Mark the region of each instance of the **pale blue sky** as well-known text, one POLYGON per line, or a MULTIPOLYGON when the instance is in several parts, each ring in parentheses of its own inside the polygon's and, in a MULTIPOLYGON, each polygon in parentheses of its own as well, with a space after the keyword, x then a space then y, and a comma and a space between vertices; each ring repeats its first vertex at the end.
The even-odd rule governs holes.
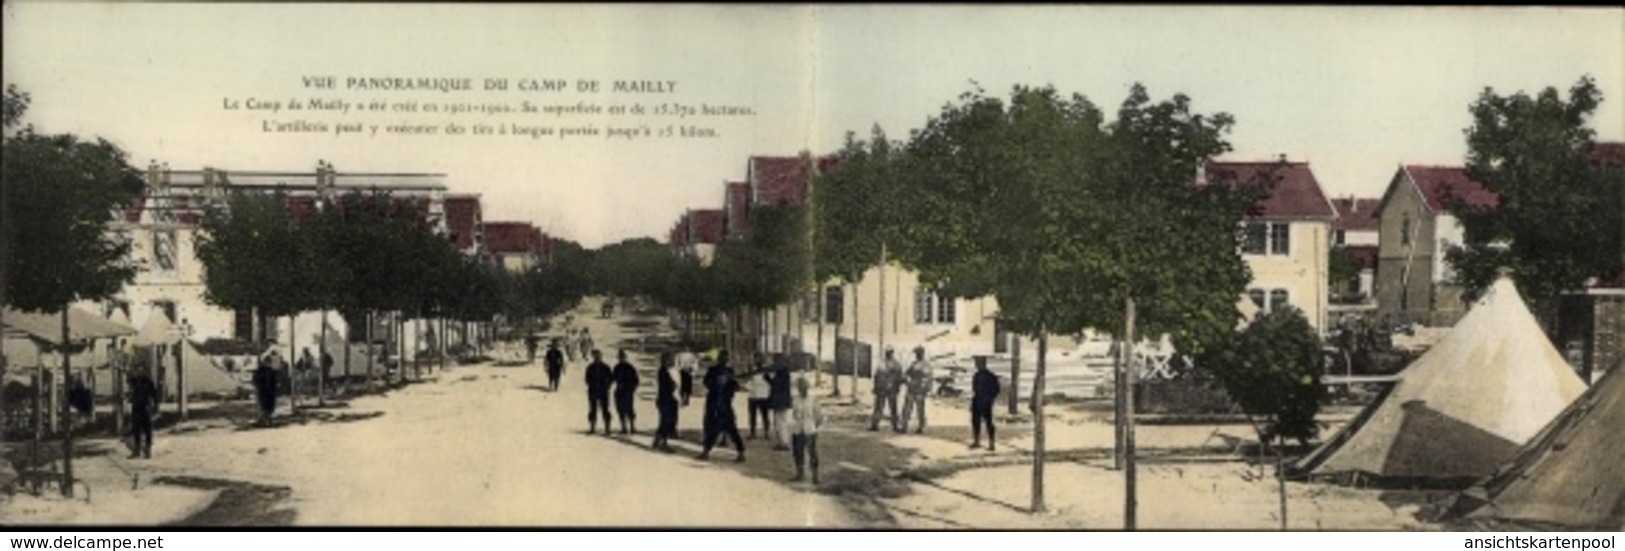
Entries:
MULTIPOLYGON (((65 4, 6 3, 4 25, 4 78, 34 94, 28 119, 42 130, 104 136, 124 146, 138 164, 155 157, 177 167, 217 166, 229 169, 307 169, 323 158, 348 171, 447 172, 452 189, 484 194, 487 219, 530 219, 551 232, 593 245, 635 235, 661 236, 684 208, 720 206, 723 181, 742 179, 748 155, 834 150, 848 129, 865 135, 876 122, 900 138, 976 81, 992 93, 1004 93, 1012 84, 1051 84, 1112 109, 1137 80, 1159 98, 1183 91, 1201 112, 1228 111, 1237 118, 1234 159, 1287 156, 1310 162, 1329 193, 1376 196, 1399 163, 1460 163, 1468 105, 1485 85, 1501 91, 1566 88, 1584 73, 1595 77, 1607 98, 1592 125, 1604 139, 1625 139, 1625 9, 997 7, 937 6, 582 6, 65 4), (713 121, 723 139, 677 141, 563 141, 495 136, 359 138, 262 133, 259 121, 297 117, 221 109, 223 98, 337 97, 354 101, 378 96, 429 99, 437 94, 305 91, 300 76, 524 77, 677 80, 677 93, 660 99, 753 106, 754 118, 713 121)), ((531 95, 511 90, 454 95, 476 101, 575 102, 581 94, 531 95)), ((468 123, 499 120, 485 115, 418 116, 411 121, 468 123)), ((408 117, 351 113, 342 120, 389 124, 408 117)), ((545 125, 549 119, 533 115, 501 119, 545 125)), ((599 94, 605 104, 641 98, 599 94)), ((626 122, 630 118, 602 116, 584 122, 626 122)))

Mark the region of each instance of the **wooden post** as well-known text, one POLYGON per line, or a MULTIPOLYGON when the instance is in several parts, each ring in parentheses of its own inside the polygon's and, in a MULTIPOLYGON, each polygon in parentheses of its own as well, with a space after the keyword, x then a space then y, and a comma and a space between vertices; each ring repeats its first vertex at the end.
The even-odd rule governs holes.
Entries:
POLYGON ((115 436, 122 438, 125 430, 125 414, 126 400, 124 396, 124 385, 129 361, 129 357, 125 355, 123 349, 119 348, 116 353, 116 360, 113 366, 113 374, 112 387, 115 436))
POLYGON ((1124 459, 1125 493, 1124 526, 1125 530, 1136 530, 1137 492, 1134 412, 1135 408, 1133 400, 1137 375, 1133 352, 1135 340, 1136 309, 1133 297, 1126 297, 1125 302, 1125 336, 1123 348, 1125 389, 1123 403, 1126 414, 1124 418, 1124 459))
MULTIPOLYGON (((875 350, 877 354, 883 355, 885 348, 885 322, 886 280, 887 248, 883 242, 880 251, 879 270, 877 281, 879 288, 879 299, 877 305, 877 345, 875 350)), ((874 365, 873 369, 878 369, 880 365, 874 365)))
POLYGON ((184 354, 184 349, 185 339, 183 335, 177 342, 174 353, 176 366, 177 396, 177 407, 180 420, 184 421, 188 419, 188 402, 187 383, 185 375, 184 354))
POLYGON ((295 344, 296 338, 295 323, 297 314, 290 314, 288 317, 290 322, 290 326, 288 335, 289 347, 289 352, 287 366, 290 384, 290 411, 297 414, 298 408, 299 375, 296 368, 298 357, 295 344))
POLYGON ((325 360, 328 356, 327 351, 328 320, 327 317, 328 313, 325 309, 320 312, 321 318, 321 326, 318 345, 318 352, 314 368, 318 370, 318 386, 317 390, 318 398, 318 405, 325 406, 327 371, 325 365, 325 360))

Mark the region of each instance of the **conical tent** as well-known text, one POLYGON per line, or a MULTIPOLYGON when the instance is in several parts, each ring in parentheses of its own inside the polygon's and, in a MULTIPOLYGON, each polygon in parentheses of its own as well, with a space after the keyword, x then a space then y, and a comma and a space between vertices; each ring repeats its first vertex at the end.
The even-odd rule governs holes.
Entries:
POLYGON ((1486 475, 1507 460, 1586 389, 1583 382, 1547 339, 1510 280, 1502 277, 1448 334, 1400 375, 1397 384, 1370 410, 1297 464, 1298 470, 1314 475, 1361 474, 1381 479, 1423 480, 1465 484, 1486 475))
POLYGON ((1523 450, 1494 474, 1477 484, 1458 499, 1458 507, 1469 510, 1470 517, 1565 526, 1578 529, 1619 530, 1625 522, 1625 373, 1625 366, 1616 366, 1549 425, 1523 450))
MULTIPOLYGON (((236 392, 239 386, 228 374, 217 367, 189 341, 181 337, 180 330, 163 315, 155 313, 135 336, 131 337, 131 344, 137 346, 174 345, 177 341, 181 343, 183 362, 186 377, 185 386, 188 395, 211 394, 228 394, 236 392)), ((177 389, 179 384, 176 371, 167 368, 163 384, 170 389, 177 389)), ((173 359, 165 358, 164 365, 173 365, 173 359)))

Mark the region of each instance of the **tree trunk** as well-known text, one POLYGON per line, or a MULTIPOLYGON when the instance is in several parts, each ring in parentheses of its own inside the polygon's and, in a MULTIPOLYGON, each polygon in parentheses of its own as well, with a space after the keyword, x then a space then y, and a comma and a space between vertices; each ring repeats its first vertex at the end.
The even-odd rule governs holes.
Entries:
MULTIPOLYGON (((883 242, 881 247, 877 282, 879 286, 879 299, 877 303, 877 337, 876 354, 884 354, 885 346, 885 312, 886 290, 885 280, 887 259, 887 248, 883 242)), ((879 358, 884 356, 875 356, 879 358)))
POLYGON ((1010 385, 1010 393, 1008 397, 1008 408, 1010 416, 1014 416, 1019 414, 1018 404, 1019 400, 1019 379, 1021 363, 1021 358, 1020 354, 1021 342, 1020 336, 1016 334, 1011 334, 1010 336, 1012 347, 1011 374, 1010 385))
POLYGON ((349 388, 352 378, 352 367, 351 363, 352 349, 352 339, 354 328, 350 326, 349 319, 353 318, 353 312, 350 317, 346 317, 346 331, 344 337, 344 364, 343 369, 344 377, 344 381, 341 387, 341 395, 349 396, 349 388))
POLYGON ((368 310, 365 314, 365 326, 367 360, 366 371, 367 386, 370 389, 374 383, 376 357, 378 352, 376 342, 374 336, 375 314, 372 310, 368 310))
POLYGON ((1279 445, 1274 446, 1276 464, 1276 472, 1281 529, 1284 532, 1288 530, 1288 497, 1286 488, 1284 470, 1284 459, 1279 445))
POLYGON ((186 340, 183 334, 178 340, 175 348, 177 407, 180 421, 186 421, 189 416, 189 404, 187 390, 187 381, 185 375, 185 368, 184 347, 186 340))
POLYGON ((61 334, 62 384, 58 384, 53 394, 62 394, 60 401, 62 408, 63 422, 63 469, 61 485, 61 492, 63 496, 69 498, 73 498, 73 484, 74 480, 72 462, 73 440, 73 424, 68 410, 69 404, 64 393, 72 386, 67 382, 71 380, 71 361, 69 333, 69 306, 64 303, 61 315, 61 334))
POLYGON ((1124 341, 1120 340, 1114 352, 1114 370, 1113 374, 1114 394, 1114 470, 1124 470, 1124 450, 1125 418, 1127 413, 1124 407, 1125 385, 1124 375, 1128 361, 1124 355, 1124 341))
POLYGON ((299 376, 296 368, 298 356, 295 349, 296 333, 295 328, 296 314, 288 315, 290 323, 290 327, 288 336, 289 344, 288 366, 290 385, 290 410, 296 414, 298 410, 298 402, 299 376))
POLYGON ((856 400, 859 395, 857 388, 857 383, 859 376, 859 364, 858 360, 859 344, 859 311, 858 283, 852 283, 853 294, 852 322, 853 328, 853 342, 851 348, 851 355, 852 359, 851 366, 853 370, 851 385, 851 391, 852 397, 856 400))
POLYGON ((1136 530, 1137 493, 1134 410, 1135 406, 1133 401, 1137 374, 1133 352, 1135 340, 1136 308, 1133 298, 1128 296, 1125 300, 1125 323, 1123 353, 1125 369, 1124 374, 1125 385, 1123 401, 1123 408, 1126 413, 1123 419, 1124 429, 1123 435, 1125 490, 1124 530, 1136 530))
POLYGON ((1033 455, 1032 496, 1030 512, 1035 513, 1046 512, 1044 482, 1045 438, 1044 390, 1047 348, 1047 323, 1040 322, 1039 327, 1037 358, 1032 391, 1030 395, 1030 409, 1033 416, 1033 455))
POLYGON ((125 419, 124 379, 129 359, 120 348, 119 355, 122 359, 115 363, 113 373, 112 387, 115 436, 121 438, 124 433, 125 419))
POLYGON ((321 326, 318 347, 318 353, 315 367, 318 371, 318 386, 317 393, 319 406, 325 406, 327 371, 325 363, 328 356, 326 347, 328 331, 328 311, 324 310, 321 313, 321 326))
MULTIPOLYGON (((817 326, 816 333, 815 354, 813 359, 815 383, 821 383, 822 338, 824 334, 824 325, 826 318, 826 298, 821 284, 814 283, 814 292, 816 303, 817 326)), ((832 396, 839 396, 838 374, 836 375, 834 389, 832 396)))
POLYGON ((448 350, 447 343, 447 327, 448 323, 445 318, 440 318, 440 329, 437 335, 436 343, 439 350, 439 356, 440 360, 439 371, 444 372, 447 367, 447 354, 448 350))

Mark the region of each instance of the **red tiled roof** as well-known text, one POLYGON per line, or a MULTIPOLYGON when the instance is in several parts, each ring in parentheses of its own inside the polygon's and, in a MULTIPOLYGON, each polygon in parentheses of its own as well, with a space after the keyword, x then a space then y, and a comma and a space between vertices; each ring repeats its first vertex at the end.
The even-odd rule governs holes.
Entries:
MULTIPOLYGON (((774 205, 801 204, 807 200, 810 176, 808 163, 800 156, 779 157, 775 156, 757 156, 751 158, 749 164, 749 180, 754 192, 753 203, 774 205)), ((820 172, 832 169, 838 164, 838 156, 829 155, 816 158, 815 163, 820 172)))
POLYGON ((1498 203, 1497 195, 1469 177, 1465 168, 1457 166, 1435 166, 1407 165, 1403 169, 1417 186, 1430 210, 1434 212, 1443 212, 1447 210, 1449 200, 1458 200, 1469 207, 1478 208, 1494 208, 1498 203))
POLYGON ((1261 200, 1253 217, 1270 218, 1316 218, 1335 219, 1336 215, 1307 163, 1257 162, 1210 162, 1204 167, 1206 182, 1214 184, 1238 185, 1252 182, 1278 167, 1274 174, 1275 184, 1268 196, 1261 200))
POLYGON ((742 182, 731 182, 726 185, 724 232, 727 236, 739 236, 748 235, 750 228, 750 211, 751 201, 749 184, 742 182))
POLYGON ((703 209, 690 211, 691 237, 692 244, 720 244, 724 238, 724 229, 725 215, 721 209, 703 209))
POLYGON ((522 222, 486 222, 485 227, 485 242, 486 250, 494 254, 511 254, 533 252, 540 252, 541 246, 541 235, 539 230, 528 223, 522 222))
POLYGON ((668 245, 675 248, 682 248, 688 245, 687 238, 689 231, 689 222, 690 214, 685 212, 678 220, 669 232, 668 237, 668 245))
POLYGON ((1625 143, 1617 142, 1597 142, 1590 146, 1588 153, 1593 162, 1610 168, 1625 168, 1625 143))
POLYGON ((475 239, 481 217, 481 205, 479 196, 453 196, 445 198, 445 208, 447 220, 447 226, 455 247, 460 250, 467 250, 475 246, 475 239))
POLYGON ((1337 218, 1333 224, 1333 229, 1351 231, 1378 231, 1380 226, 1380 220, 1378 213, 1381 199, 1371 198, 1357 198, 1350 197, 1332 199, 1332 204, 1337 214, 1337 218))

